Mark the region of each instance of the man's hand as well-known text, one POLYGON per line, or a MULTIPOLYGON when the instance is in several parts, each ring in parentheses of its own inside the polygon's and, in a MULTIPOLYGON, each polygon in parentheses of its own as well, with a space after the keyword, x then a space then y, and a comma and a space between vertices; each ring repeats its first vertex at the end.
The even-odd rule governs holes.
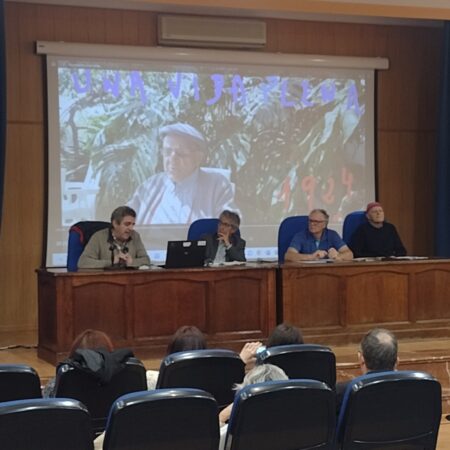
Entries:
POLYGON ((118 256, 118 260, 119 264, 122 260, 126 266, 130 266, 132 264, 133 260, 130 254, 128 253, 119 252, 118 256))
POLYGON ((311 255, 313 260, 321 259, 327 257, 327 251, 323 250, 317 250, 311 255))
POLYGON ((231 235, 229 231, 225 231, 227 232, 218 232, 218 240, 223 242, 226 247, 228 247, 230 244, 230 237, 231 235))
POLYGON ((339 252, 334 248, 330 248, 328 251, 328 257, 331 259, 339 259, 339 252))

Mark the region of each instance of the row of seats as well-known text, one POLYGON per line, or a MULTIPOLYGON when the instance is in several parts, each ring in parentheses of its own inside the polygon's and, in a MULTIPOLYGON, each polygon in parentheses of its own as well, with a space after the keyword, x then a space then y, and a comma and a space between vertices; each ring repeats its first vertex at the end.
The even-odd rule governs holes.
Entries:
MULTIPOLYGON (((99 230, 110 226, 110 222, 94 221, 83 221, 75 224, 70 228, 69 235, 68 250, 67 267, 69 271, 77 271, 77 266, 78 260, 87 242, 92 234, 99 230)), ((308 216, 292 216, 286 218, 281 222, 278 233, 278 258, 280 263, 284 263, 284 256, 295 233, 308 227, 308 216)), ((194 221, 189 227, 187 240, 198 240, 202 235, 215 233, 218 227, 219 218, 207 218, 194 221)), ((366 221, 366 216, 364 211, 357 211, 346 215, 343 226, 343 240, 348 243, 352 235, 358 226, 366 221)))
MULTIPOLYGON (((336 422, 334 391, 324 383, 316 380, 299 380, 275 381, 247 386, 236 394, 225 440, 225 450, 265 450, 316 449, 325 450, 416 449, 431 450, 436 448, 441 412, 441 385, 432 377, 421 372, 398 371, 370 374, 355 379, 347 389, 340 415, 336 422)), ((131 393, 116 399, 110 410, 103 445, 104 450, 217 450, 219 442, 218 406, 212 395, 202 390, 177 388, 131 393)), ((79 402, 68 399, 36 399, 0 403, 0 441, 4 450, 51 450, 55 449, 78 450, 92 449, 92 435, 88 410, 79 402)))
MULTIPOLYGON (((208 349, 180 352, 169 355, 162 361, 156 386, 156 389, 186 387, 201 389, 211 393, 217 402, 220 409, 233 402, 234 396, 233 386, 244 379, 244 363, 236 352, 222 349, 208 349)), ((106 423, 106 416, 113 401, 123 394, 147 389, 144 365, 135 358, 130 358, 126 361, 124 370, 117 373, 107 385, 100 384, 92 375, 65 363, 59 367, 56 379, 56 396, 75 398, 87 406, 93 419, 93 426, 96 431, 102 431, 106 423)), ((334 353, 328 347, 310 344, 287 345, 268 348, 258 355, 259 363, 269 363, 281 367, 290 379, 314 379, 324 382, 334 390, 336 380, 336 362, 334 353)), ((39 377, 35 370, 27 366, 17 365, 0 365, 0 401, 6 401, 30 398, 37 398, 41 396, 39 377)))

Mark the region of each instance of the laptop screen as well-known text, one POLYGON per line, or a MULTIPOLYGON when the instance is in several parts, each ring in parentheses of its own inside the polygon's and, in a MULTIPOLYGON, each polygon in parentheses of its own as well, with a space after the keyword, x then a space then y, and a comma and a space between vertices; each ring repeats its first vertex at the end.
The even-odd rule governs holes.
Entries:
POLYGON ((165 268, 180 268, 203 267, 205 258, 206 244, 206 240, 186 240, 182 241, 169 241, 167 244, 167 252, 165 268))

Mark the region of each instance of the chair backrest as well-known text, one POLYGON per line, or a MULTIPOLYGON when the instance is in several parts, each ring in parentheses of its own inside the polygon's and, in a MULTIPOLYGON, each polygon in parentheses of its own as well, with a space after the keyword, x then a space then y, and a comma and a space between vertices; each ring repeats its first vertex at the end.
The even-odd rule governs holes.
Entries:
POLYGON ((113 404, 110 412, 103 445, 103 450, 141 449, 152 450, 217 450, 219 439, 218 412, 217 404, 211 394, 197 389, 162 389, 158 390, 129 394, 121 397, 113 404))
POLYGON ((411 371, 393 371, 387 372, 370 373, 355 379, 348 385, 344 395, 343 401, 338 421, 337 434, 339 442, 344 450, 389 449, 407 450, 419 449, 428 450, 435 449, 441 416, 441 387, 438 381, 428 374, 411 371))
POLYGON ((40 385, 40 379, 36 371, 31 367, 27 365, 5 364, 0 364, 0 402, 5 402, 15 400, 38 398, 42 397, 40 385))
POLYGON ((344 242, 348 245, 350 241, 353 234, 359 226, 367 221, 367 219, 365 211, 356 211, 351 213, 350 213, 345 217, 343 227, 343 238, 344 242))
POLYGON ((309 344, 299 344, 297 345, 286 345, 270 347, 258 354, 258 364, 267 363, 275 365, 283 369, 287 376, 291 379, 312 379, 324 382, 334 390, 336 382, 336 359, 334 354, 330 348, 321 345, 309 344))
POLYGON ((233 402, 234 397, 233 384, 242 382, 245 374, 243 362, 237 353, 229 350, 216 349, 196 350, 176 353, 169 355, 162 361, 156 388, 192 388, 201 389, 212 394, 221 408, 233 402))
POLYGON ((101 384, 92 374, 67 364, 61 365, 58 369, 55 388, 55 397, 65 397, 77 399, 87 406, 92 418, 93 427, 96 432, 103 431, 106 425, 106 421, 110 407, 117 398, 125 394, 137 391, 147 390, 145 369, 142 363, 135 358, 128 358, 124 365, 123 369, 112 376, 111 380, 106 384, 101 384))
POLYGON ((292 449, 301 450, 311 449, 330 450, 334 448, 334 439, 336 416, 334 392, 324 383, 314 380, 289 380, 254 384, 244 388, 236 394, 229 422, 225 444, 225 450, 288 450, 292 449))
POLYGON ((89 450, 93 449, 93 437, 89 413, 84 405, 73 399, 55 399, 36 399, 22 400, 0 403, 0 443, 2 450, 89 450))
POLYGON ((219 222, 219 218, 205 218, 199 219, 191 223, 188 230, 188 234, 187 239, 190 240, 199 240, 202 235, 209 234, 213 234, 217 231, 219 222))
POLYGON ((110 222, 98 221, 80 221, 71 226, 69 230, 69 234, 67 254, 67 267, 68 271, 73 272, 78 270, 78 260, 91 236, 96 232, 110 226, 110 222))
POLYGON ((284 219, 281 223, 279 227, 278 234, 278 260, 280 264, 284 262, 284 257, 287 250, 291 242, 293 237, 296 233, 305 229, 308 227, 308 216, 292 216, 284 219))

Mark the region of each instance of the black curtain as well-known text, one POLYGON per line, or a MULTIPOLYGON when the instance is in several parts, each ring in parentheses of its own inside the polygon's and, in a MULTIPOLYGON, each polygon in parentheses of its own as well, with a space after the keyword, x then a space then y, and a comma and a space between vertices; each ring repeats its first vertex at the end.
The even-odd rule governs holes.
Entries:
POLYGON ((440 112, 438 130, 437 165, 436 174, 436 196, 435 237, 435 253, 437 256, 450 257, 450 22, 444 23, 444 38, 443 49, 440 97, 440 112))
POLYGON ((3 215, 3 194, 4 188, 5 166, 6 142, 6 66, 5 43, 5 28, 4 5, 4 0, 0 0, 0 233, 3 215))

